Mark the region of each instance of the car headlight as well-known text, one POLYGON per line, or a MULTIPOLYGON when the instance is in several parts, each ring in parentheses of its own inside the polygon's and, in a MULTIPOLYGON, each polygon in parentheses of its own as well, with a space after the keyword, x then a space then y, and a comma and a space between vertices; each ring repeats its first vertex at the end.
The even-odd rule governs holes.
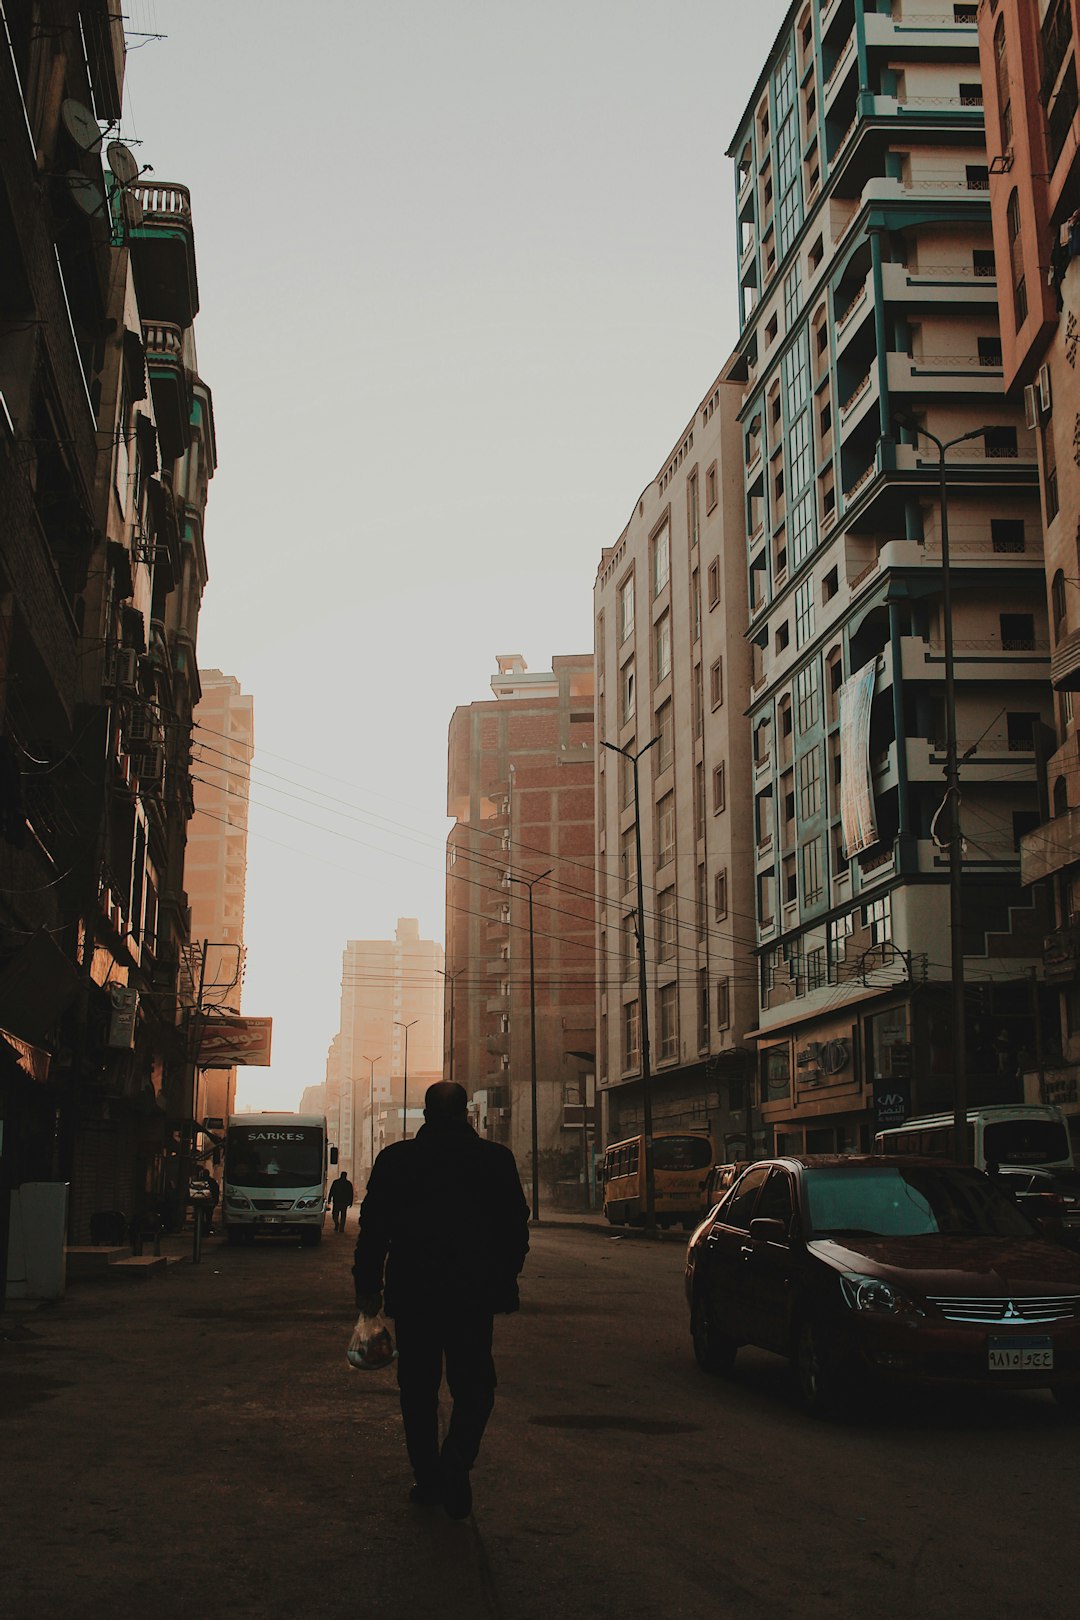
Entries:
POLYGON ((922 1308, 908 1295, 888 1282, 881 1279, 856 1273, 844 1273, 840 1280, 845 1303, 854 1310, 871 1314, 901 1315, 905 1314, 924 1315, 922 1308))
POLYGON ((252 1207, 250 1201, 245 1195, 237 1193, 230 1192, 226 1194, 225 1201, 227 1206, 239 1209, 244 1209, 252 1207))

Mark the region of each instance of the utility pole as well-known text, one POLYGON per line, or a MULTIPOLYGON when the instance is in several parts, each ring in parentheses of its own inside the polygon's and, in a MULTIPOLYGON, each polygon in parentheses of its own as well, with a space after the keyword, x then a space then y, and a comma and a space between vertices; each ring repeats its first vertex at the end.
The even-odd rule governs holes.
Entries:
POLYGON ((551 875, 552 868, 530 879, 510 876, 509 881, 526 887, 528 891, 530 1000, 531 1090, 531 1181, 532 1185, 531 1218, 534 1223, 539 1219, 538 1175, 538 1096, 537 1073, 534 931, 533 906, 533 887, 551 875))
POLYGON ((375 1057, 369 1057, 363 1054, 363 1061, 367 1061, 370 1065, 369 1074, 370 1089, 369 1096, 369 1175, 374 1162, 374 1063, 381 1060, 381 1054, 375 1057))
POLYGON ((962 912, 963 843, 960 814, 960 796, 956 718, 956 704, 946 466, 946 452, 958 444, 984 436, 989 428, 981 426, 944 443, 927 429, 903 415, 893 418, 910 432, 931 441, 938 449, 939 471, 939 496, 942 560, 942 606, 944 625, 946 734, 946 798, 949 810, 950 967, 952 1000, 954 1084, 954 1153, 959 1162, 968 1162, 966 1046, 962 912))
POLYGON ((408 1060, 408 1032, 419 1020, 415 1019, 407 1023, 394 1020, 395 1026, 403 1029, 405 1033, 404 1038, 403 1094, 402 1141, 408 1138, 407 1118, 408 1099, 407 1090, 408 1060))
POLYGON ((639 968, 639 1016, 642 1069, 642 1110, 645 1168, 645 1232, 650 1236, 656 1235, 652 1109, 651 1102, 651 1065, 648 1008, 643 892, 642 850, 639 790, 639 759, 660 740, 654 737, 634 754, 607 741, 601 745, 631 762, 633 782, 637 904, 637 937, 639 968))
POLYGON ((451 1083, 454 1078, 454 983, 463 970, 459 969, 456 973, 450 973, 437 969, 436 972, 445 979, 449 987, 449 1048, 448 1079, 451 1083))

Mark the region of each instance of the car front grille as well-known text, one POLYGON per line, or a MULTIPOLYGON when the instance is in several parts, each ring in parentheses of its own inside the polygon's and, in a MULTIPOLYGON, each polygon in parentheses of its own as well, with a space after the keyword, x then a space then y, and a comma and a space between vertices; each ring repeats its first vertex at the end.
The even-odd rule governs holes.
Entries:
POLYGON ((286 1211, 293 1208, 294 1200, 262 1200, 254 1199, 253 1204, 255 1209, 263 1211, 286 1211))
POLYGON ((1017 1325, 1077 1319, 1080 1315, 1080 1295, 1070 1294, 1060 1296, 1002 1297, 928 1296, 928 1302, 937 1308, 945 1318, 952 1321, 984 1323, 990 1325, 1017 1325))

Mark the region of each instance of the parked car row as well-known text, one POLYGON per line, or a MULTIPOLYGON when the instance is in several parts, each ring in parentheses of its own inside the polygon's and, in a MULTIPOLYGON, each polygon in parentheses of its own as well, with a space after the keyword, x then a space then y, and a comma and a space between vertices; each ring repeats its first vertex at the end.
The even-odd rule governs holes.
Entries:
MULTIPOLYGON (((1080 1410, 1080 1255, 1050 1238, 1028 1215, 1042 1197, 1039 1172, 1013 1197, 982 1170, 917 1158, 876 1156, 783 1157, 754 1163, 735 1175, 688 1243, 685 1283, 694 1355, 708 1373, 730 1373, 741 1346, 751 1345, 789 1358, 803 1405, 815 1414, 834 1415, 862 1394, 888 1384, 1051 1390, 1064 1409, 1080 1410)), ((1080 1208, 1080 1176, 1050 1190, 1070 1217, 1080 1208)))

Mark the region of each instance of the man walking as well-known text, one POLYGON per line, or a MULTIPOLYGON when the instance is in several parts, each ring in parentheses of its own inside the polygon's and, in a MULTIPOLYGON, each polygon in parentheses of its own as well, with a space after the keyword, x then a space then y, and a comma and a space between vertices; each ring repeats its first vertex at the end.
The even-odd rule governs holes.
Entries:
POLYGON ((354 1199, 354 1188, 344 1169, 330 1186, 328 1195, 331 1208, 334 1230, 344 1233, 348 1209, 352 1206, 354 1199))
POLYGON ((409 1497, 417 1506, 442 1503, 450 1517, 463 1520, 472 1509, 470 1474, 493 1403, 496 1378, 492 1355, 493 1315, 518 1310, 517 1280, 528 1249, 528 1208, 511 1152, 478 1136, 467 1119, 467 1093, 457 1082, 437 1082, 424 1094, 424 1123, 414 1139, 388 1145, 376 1158, 361 1209, 353 1269, 357 1308, 373 1316, 382 1305, 395 1322, 400 1400, 407 1449, 415 1480, 409 1497), (438 1428, 438 1400, 444 1362, 453 1407, 440 1454, 438 1428))

